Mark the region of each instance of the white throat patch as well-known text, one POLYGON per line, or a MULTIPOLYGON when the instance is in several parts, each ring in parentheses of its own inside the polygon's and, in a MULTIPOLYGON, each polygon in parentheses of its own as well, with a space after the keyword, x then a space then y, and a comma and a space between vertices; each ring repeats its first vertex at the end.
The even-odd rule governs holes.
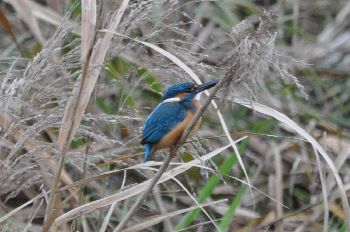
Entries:
POLYGON ((198 93, 197 93, 194 98, 194 100, 195 100, 199 101, 201 97, 202 92, 198 93))
POLYGON ((180 100, 180 98, 176 97, 174 98, 169 98, 163 101, 163 103, 175 102, 179 102, 180 100))
MULTIPOLYGON (((180 98, 176 97, 172 98, 169 98, 163 101, 163 103, 178 102, 181 100, 180 98)), ((201 97, 201 93, 198 93, 198 95, 197 93, 193 99, 199 101, 201 97)))

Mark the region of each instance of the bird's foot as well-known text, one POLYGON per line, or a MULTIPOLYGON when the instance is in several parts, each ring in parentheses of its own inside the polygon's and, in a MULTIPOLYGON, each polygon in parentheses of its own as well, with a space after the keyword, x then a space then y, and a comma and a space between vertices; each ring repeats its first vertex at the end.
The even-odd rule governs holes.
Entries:
POLYGON ((173 159, 176 155, 176 145, 172 145, 170 148, 169 153, 170 151, 170 155, 172 156, 173 159))

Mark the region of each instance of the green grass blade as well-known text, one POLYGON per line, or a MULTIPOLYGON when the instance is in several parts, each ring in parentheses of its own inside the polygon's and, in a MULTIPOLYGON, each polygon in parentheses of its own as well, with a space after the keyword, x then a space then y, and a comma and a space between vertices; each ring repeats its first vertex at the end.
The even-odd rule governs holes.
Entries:
POLYGON ((339 229, 339 232, 346 232, 346 223, 343 223, 339 229))
POLYGON ((237 195, 234 198, 229 208, 226 212, 222 220, 219 225, 220 230, 222 231, 226 231, 229 227, 230 226, 232 221, 233 221, 235 211, 241 201, 246 189, 244 186, 241 186, 239 191, 237 195))
MULTIPOLYGON (((213 174, 208 181, 201 191, 197 199, 198 203, 203 203, 212 193, 220 181, 220 178, 215 174, 213 174)), ((186 214, 181 220, 176 227, 176 230, 180 230, 185 228, 189 226, 197 217, 200 213, 201 209, 196 209, 186 214)), ((231 155, 219 168, 219 172, 223 175, 228 175, 232 167, 236 162, 237 160, 237 156, 235 155, 231 155)), ((245 140, 240 144, 238 148, 240 153, 244 151, 246 148, 249 140, 245 140)))

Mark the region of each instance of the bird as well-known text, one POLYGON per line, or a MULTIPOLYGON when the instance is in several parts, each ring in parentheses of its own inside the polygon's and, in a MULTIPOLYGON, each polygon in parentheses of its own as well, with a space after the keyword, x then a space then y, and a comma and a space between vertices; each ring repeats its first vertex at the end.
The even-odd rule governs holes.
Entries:
MULTIPOLYGON (((220 81, 216 80, 214 80, 198 85, 191 82, 182 82, 174 85, 165 90, 160 102, 146 119, 143 129, 143 138, 141 143, 145 148, 144 162, 148 161, 149 159, 157 150, 169 148, 177 143, 181 137, 183 132, 190 123, 197 110, 201 107, 199 101, 202 91, 213 87, 220 81)), ((201 121, 201 117, 191 131, 191 135, 200 128, 201 121)))

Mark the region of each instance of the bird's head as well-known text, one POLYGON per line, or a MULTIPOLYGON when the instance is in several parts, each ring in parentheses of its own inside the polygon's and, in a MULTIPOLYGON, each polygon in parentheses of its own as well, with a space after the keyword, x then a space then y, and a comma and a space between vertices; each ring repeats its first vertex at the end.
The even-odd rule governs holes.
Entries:
POLYGON ((164 93, 161 101, 172 98, 177 98, 182 99, 186 96, 190 94, 194 97, 199 96, 201 92, 214 86, 220 81, 216 80, 213 80, 208 82, 207 82, 200 85, 195 84, 191 82, 184 82, 176 84, 168 88, 164 93))

